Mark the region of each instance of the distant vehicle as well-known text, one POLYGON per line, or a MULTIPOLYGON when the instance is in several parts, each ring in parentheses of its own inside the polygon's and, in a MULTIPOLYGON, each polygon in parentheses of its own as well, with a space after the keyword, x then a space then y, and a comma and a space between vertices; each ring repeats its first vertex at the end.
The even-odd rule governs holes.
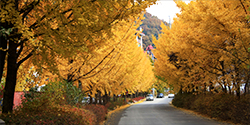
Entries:
MULTIPOLYGON (((90 102, 90 97, 84 97, 84 100, 83 98, 82 103, 86 103, 89 104, 90 102)), ((92 98, 92 102, 96 101, 94 100, 96 99, 92 98)))
POLYGON ((163 93, 159 93, 157 96, 157 98, 164 98, 164 94, 163 93))
POLYGON ((146 101, 153 101, 154 100, 154 96, 152 94, 148 94, 146 98, 146 101))
POLYGON ((84 100, 83 98, 82 103, 89 103, 90 102, 90 98, 88 97, 84 97, 84 100))
POLYGON ((168 98, 174 98, 175 95, 173 94, 168 94, 168 98))

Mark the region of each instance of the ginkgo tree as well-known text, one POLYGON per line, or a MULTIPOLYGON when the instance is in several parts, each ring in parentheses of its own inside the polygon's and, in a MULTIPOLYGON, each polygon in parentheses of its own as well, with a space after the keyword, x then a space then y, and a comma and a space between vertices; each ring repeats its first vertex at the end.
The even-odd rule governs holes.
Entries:
MULTIPOLYGON (((59 74, 52 74, 54 72, 46 71, 42 74, 45 79, 50 79, 59 78, 68 82, 72 82, 76 84, 80 82, 84 92, 93 97, 97 94, 101 95, 116 95, 124 93, 127 91, 145 91, 152 86, 153 74, 149 59, 146 55, 138 45, 135 34, 136 30, 140 23, 143 14, 140 14, 140 18, 136 17, 131 17, 129 21, 121 21, 117 24, 113 26, 111 31, 114 33, 114 37, 107 37, 104 35, 95 39, 96 41, 105 39, 107 41, 103 44, 95 47, 91 53, 78 53, 74 58, 68 59, 58 58, 57 62, 59 74)), ((43 80, 42 84, 47 83, 43 80)))
POLYGON ((205 91, 209 89, 211 90, 218 86, 226 93, 236 93, 239 98, 240 94, 240 89, 243 85, 245 93, 249 85, 249 53, 248 49, 250 44, 249 37, 249 24, 246 18, 249 13, 247 10, 250 4, 248 1, 238 0, 224 2, 223 0, 211 1, 195 0, 197 1, 191 1, 188 5, 181 1, 175 1, 177 6, 181 8, 181 13, 177 15, 170 30, 166 26, 162 25, 163 31, 159 40, 155 40, 155 44, 157 49, 155 53, 157 60, 155 64, 156 73, 160 76, 164 77, 179 90, 184 90, 190 92, 198 92, 205 91))
POLYGON ((83 52, 91 52, 91 46, 99 45, 106 41, 99 41, 99 43, 95 43, 94 39, 103 34, 107 35, 107 37, 111 37, 113 35, 111 31, 111 26, 117 23, 121 20, 126 20, 130 16, 134 16, 138 14, 150 5, 155 3, 156 0, 140 1, 142 0, 134 1, 129 0, 127 1, 113 1, 91 0, 60 0, 56 1, 52 0, 48 0, 44 1, 40 0, 2 0, 0 4, 0 19, 1 31, 4 30, 6 34, 1 36, 0 48, 1 60, 0 72, 2 73, 4 69, 5 60, 7 64, 6 72, 7 70, 3 106, 3 113, 11 112, 13 107, 13 101, 17 75, 19 67, 25 60, 32 59, 33 64, 39 67, 45 66, 52 71, 57 72, 57 67, 55 61, 58 56, 66 58, 72 57, 77 54, 78 51, 83 52))

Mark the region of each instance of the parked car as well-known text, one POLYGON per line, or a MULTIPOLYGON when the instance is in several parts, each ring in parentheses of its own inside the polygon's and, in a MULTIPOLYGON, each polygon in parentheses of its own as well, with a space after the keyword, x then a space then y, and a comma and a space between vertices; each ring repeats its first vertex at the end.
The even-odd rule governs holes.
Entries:
POLYGON ((154 96, 152 94, 148 94, 146 98, 146 101, 153 101, 154 100, 154 96))
POLYGON ((157 98, 164 98, 164 94, 163 93, 159 93, 157 96, 157 98))
MULTIPOLYGON (((90 102, 90 97, 84 97, 84 100, 83 98, 82 103, 86 103, 89 104, 90 102)), ((95 100, 95 98, 92 98, 92 102, 96 101, 95 100)))
POLYGON ((174 98, 175 95, 173 94, 168 94, 168 98, 174 98))

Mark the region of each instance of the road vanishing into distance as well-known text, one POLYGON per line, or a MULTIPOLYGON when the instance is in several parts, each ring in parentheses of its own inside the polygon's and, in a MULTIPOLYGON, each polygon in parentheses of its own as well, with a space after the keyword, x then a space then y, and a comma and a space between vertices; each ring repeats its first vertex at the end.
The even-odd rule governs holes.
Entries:
POLYGON ((131 106, 122 112, 118 125, 226 125, 229 123, 224 123, 220 122, 210 119, 195 115, 195 114, 175 108, 171 105, 169 104, 173 98, 169 98, 165 97, 166 98, 155 98, 154 101, 145 101, 142 103, 134 105, 131 106))

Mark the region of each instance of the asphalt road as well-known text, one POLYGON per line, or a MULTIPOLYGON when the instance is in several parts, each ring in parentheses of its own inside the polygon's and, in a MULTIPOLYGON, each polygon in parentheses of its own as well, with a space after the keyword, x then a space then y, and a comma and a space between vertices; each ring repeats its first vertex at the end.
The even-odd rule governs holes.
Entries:
POLYGON ((166 98, 155 98, 154 101, 146 101, 142 103, 134 105, 131 106, 122 112, 118 125, 223 125, 227 123, 222 123, 214 120, 202 117, 191 113, 185 112, 179 109, 174 108, 174 107, 169 104, 173 98, 169 98, 165 97, 166 98))

